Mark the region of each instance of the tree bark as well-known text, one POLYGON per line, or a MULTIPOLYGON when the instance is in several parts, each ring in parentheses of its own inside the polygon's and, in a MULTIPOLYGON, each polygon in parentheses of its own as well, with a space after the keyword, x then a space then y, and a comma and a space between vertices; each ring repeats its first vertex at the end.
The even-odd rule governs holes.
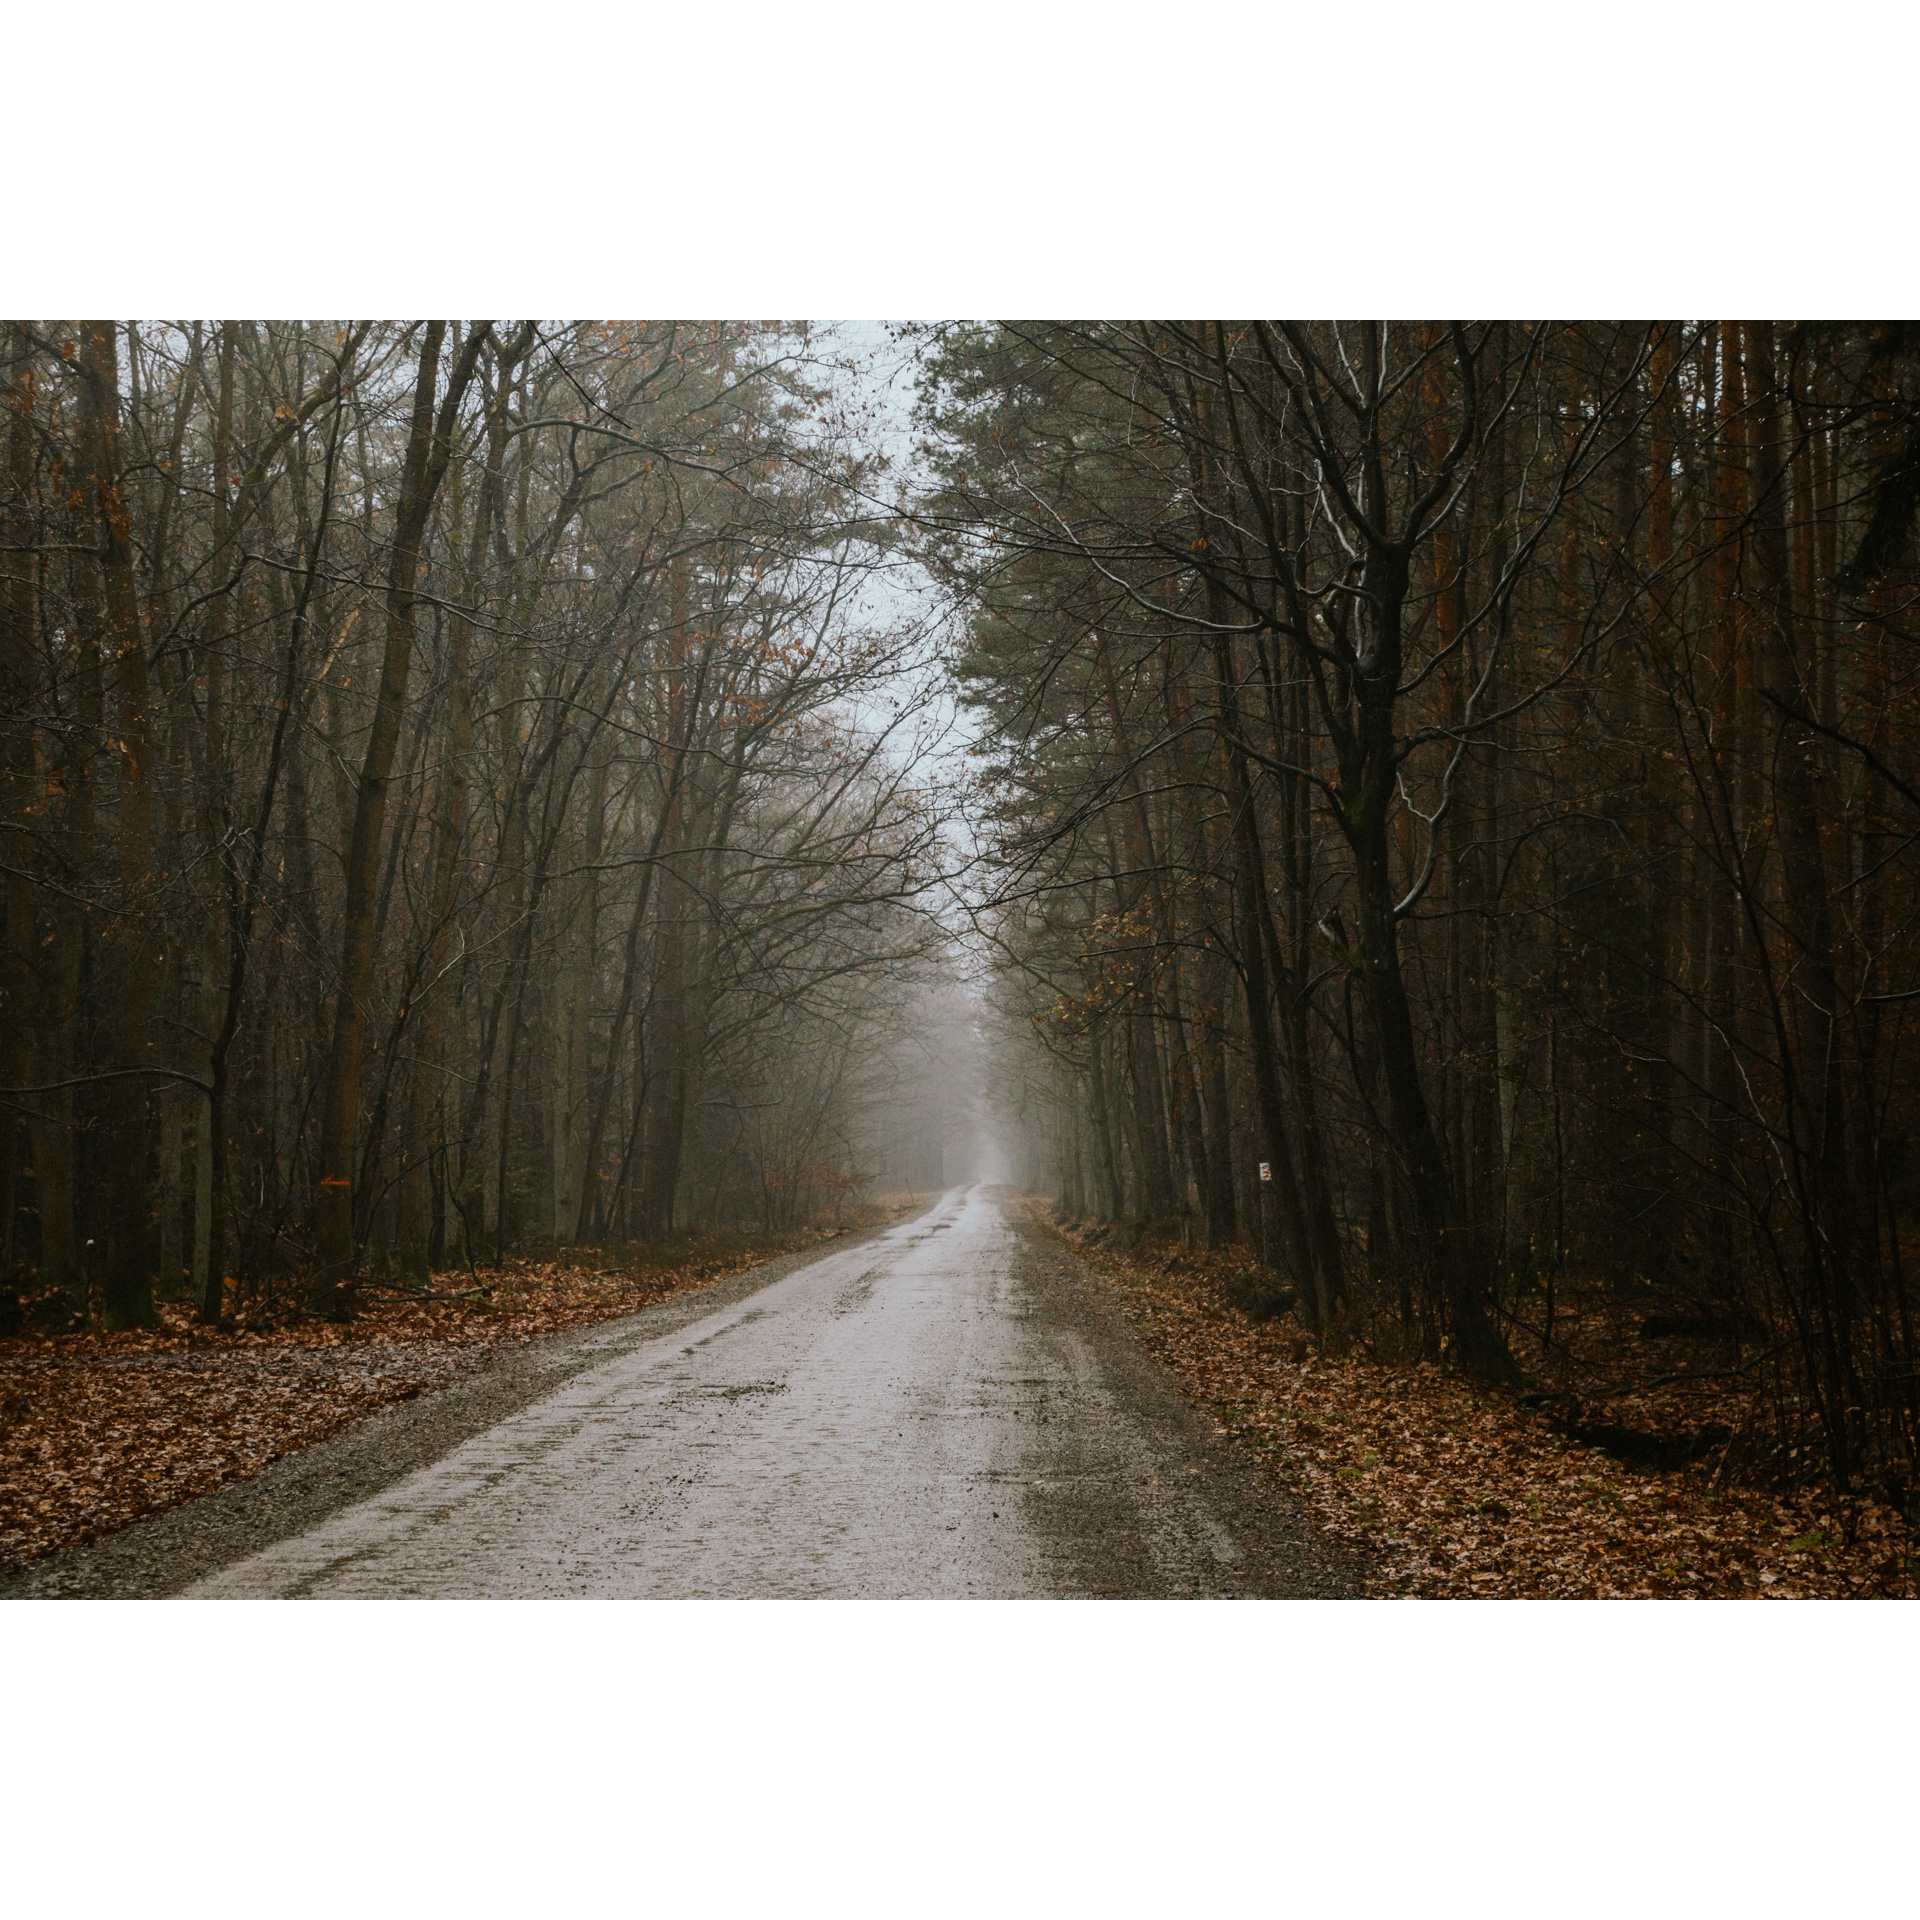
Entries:
POLYGON ((351 1311, 358 1254, 354 1234, 353 1168, 374 953, 374 924, 389 785, 412 662, 415 596, 421 544, 433 503, 451 458, 452 437, 460 406, 490 327, 474 327, 449 378, 435 427, 434 399, 445 321, 429 321, 424 332, 387 589, 387 634, 374 721, 362 767, 345 867, 346 895, 342 952, 333 1038, 326 1066, 315 1212, 317 1262, 312 1291, 315 1308, 336 1317, 351 1311))
POLYGON ((110 1084, 108 1135, 111 1214, 103 1273, 103 1326, 109 1331, 152 1326, 157 1320, 153 1297, 153 1199, 150 1166, 151 965, 148 952, 152 858, 150 764, 153 747, 148 665, 135 578, 131 519, 124 504, 119 439, 119 371, 116 322, 93 320, 82 325, 82 442, 100 518, 100 557, 107 616, 107 653, 112 662, 119 775, 117 836, 119 914, 100 942, 113 981, 114 1054, 123 1076, 110 1084))

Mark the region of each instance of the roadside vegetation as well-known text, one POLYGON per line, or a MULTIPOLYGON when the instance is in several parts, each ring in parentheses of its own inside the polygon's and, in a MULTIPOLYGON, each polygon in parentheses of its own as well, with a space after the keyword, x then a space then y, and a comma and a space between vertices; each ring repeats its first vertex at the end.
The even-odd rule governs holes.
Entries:
POLYGON ((1806 1480, 1803 1431, 1750 1375, 1744 1385, 1696 1341, 1635 1338, 1602 1288, 1575 1292, 1555 1351, 1544 1353, 1521 1322, 1507 1330, 1529 1367, 1557 1383, 1550 1391, 1479 1385, 1397 1346, 1391 1327, 1341 1321, 1315 1335, 1293 1317, 1260 1314, 1261 1268, 1244 1246, 1203 1252, 1129 1226, 1064 1226, 1044 1202, 1032 1207, 1086 1266, 1090 1284, 1110 1288, 1144 1344, 1308 1509, 1319 1526, 1366 1554, 1375 1596, 1619 1598, 1920 1597, 1920 1540, 1899 1513, 1870 1496, 1842 1502, 1806 1480))

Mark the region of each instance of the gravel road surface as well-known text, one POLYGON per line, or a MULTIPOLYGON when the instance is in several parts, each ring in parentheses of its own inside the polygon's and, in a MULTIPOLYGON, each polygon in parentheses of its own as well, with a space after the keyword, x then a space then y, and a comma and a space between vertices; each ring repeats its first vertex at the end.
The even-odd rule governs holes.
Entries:
POLYGON ((1140 1350, 1106 1292, 1003 1191, 956 1188, 916 1218, 822 1256, 789 1261, 569 1339, 519 1362, 519 1377, 457 1388, 276 1464, 281 1486, 233 1488, 8 1582, 14 1593, 184 1593, 190 1597, 754 1597, 1333 1596, 1357 1592, 1359 1572, 1140 1350))

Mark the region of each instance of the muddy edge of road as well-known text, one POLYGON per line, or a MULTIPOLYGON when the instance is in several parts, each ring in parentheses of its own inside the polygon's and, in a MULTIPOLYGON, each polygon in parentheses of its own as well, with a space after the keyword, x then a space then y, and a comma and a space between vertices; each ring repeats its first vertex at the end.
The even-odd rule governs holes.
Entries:
MULTIPOLYGON (((750 1297, 808 1264, 860 1246, 921 1219, 949 1197, 943 1193, 915 1212, 842 1240, 786 1255, 636 1313, 576 1328, 502 1351, 476 1372, 433 1394, 387 1408, 342 1433, 280 1457, 250 1478, 47 1558, 0 1583, 0 1598, 164 1598, 378 1493, 558 1388, 575 1375, 750 1297)), ((1127 1396, 1218 1490, 1249 1533, 1256 1560, 1286 1571, 1277 1588, 1256 1577, 1250 1589, 1331 1596, 1359 1594, 1363 1570, 1347 1551, 1315 1532, 1303 1509, 1233 1442, 1218 1435, 1213 1420, 1145 1350, 1101 1280, 1003 1189, 1005 1217, 1054 1316, 1093 1338, 1116 1385, 1124 1375, 1127 1396)), ((1084 1533, 1096 1515, 1056 1514, 1053 1525, 1065 1536, 1084 1533)))
POLYGON ((1142 1343, 1113 1284, 1076 1256, 1059 1233, 1008 1191, 1003 1214, 1020 1244, 1025 1285, 1054 1333, 1074 1339, 1097 1363, 1103 1398, 1121 1401, 1159 1459, 1160 1479, 1116 1485, 1104 1467, 1096 1434, 1069 1436, 1088 1448, 1079 1474, 1072 1459, 1055 1462, 1051 1470, 1063 1477, 1027 1496, 1051 1539, 1072 1545, 1077 1592, 1118 1598, 1235 1597, 1285 1599, 1355 1599, 1365 1597, 1371 1564, 1365 1555, 1318 1529, 1307 1509, 1241 1441, 1224 1431, 1216 1408, 1193 1395, 1142 1343), (1179 1534, 1179 1513, 1210 1516, 1232 1538, 1237 1563, 1224 1569, 1203 1559, 1182 1568, 1162 1566, 1148 1574, 1121 1544, 1142 1525, 1167 1537, 1179 1534))

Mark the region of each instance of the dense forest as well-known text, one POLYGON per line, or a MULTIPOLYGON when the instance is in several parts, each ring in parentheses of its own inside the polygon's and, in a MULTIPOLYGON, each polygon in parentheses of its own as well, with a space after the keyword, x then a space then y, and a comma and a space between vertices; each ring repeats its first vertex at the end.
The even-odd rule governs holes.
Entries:
POLYGON ((242 1303, 347 1320, 370 1282, 412 1284, 528 1246, 656 1244, 717 1224, 786 1229, 867 1193, 960 1178, 979 1059, 1020 1180, 1061 1218, 1247 1253, 1246 1310, 1525 1386, 1583 1302, 1700 1341, 1841 1484, 1908 1491, 1920 1432, 1914 1309, 1917 732, 1912 525, 1920 499, 1920 329, 1891 323, 1152 323, 911 326, 895 336, 919 376, 910 471, 893 470, 825 335, 785 324, 10 322, 0 500, 0 1331, 144 1327, 172 1300, 213 1323, 242 1303), (965 816, 947 730, 956 695, 970 723, 965 816))
POLYGON ((833 361, 801 330, 739 324, 99 323, 6 326, 0 704, 0 842, 5 891, 0 1027, 0 1330, 151 1326, 157 1300, 190 1298, 207 1322, 242 1300, 349 1315, 360 1283, 482 1261, 517 1243, 658 1242, 720 1219, 776 1230, 864 1184, 942 1179, 941 1075, 926 1070, 960 1017, 942 935, 920 904, 942 854, 936 801, 913 774, 934 696, 924 626, 879 589, 897 534, 871 511, 877 457, 848 425, 833 361))
POLYGON ((981 927, 993 950, 1004 1107, 1024 1144, 1026 1179, 1068 1219, 1172 1225, 1195 1246, 1251 1237, 1262 1258, 1246 1304, 1364 1333, 1377 1354, 1440 1357, 1480 1381, 1522 1383, 1577 1297, 1615 1303, 1617 1328, 1701 1339, 1837 1483, 1909 1488, 1920 1434, 1920 1355, 1907 1270, 1916 1211, 1914 1020, 1920 779, 1911 526, 1920 497, 1920 331, 1906 325, 1749 323, 1249 323, 954 326, 921 330, 925 558, 973 608, 961 673, 983 730, 981 927))

